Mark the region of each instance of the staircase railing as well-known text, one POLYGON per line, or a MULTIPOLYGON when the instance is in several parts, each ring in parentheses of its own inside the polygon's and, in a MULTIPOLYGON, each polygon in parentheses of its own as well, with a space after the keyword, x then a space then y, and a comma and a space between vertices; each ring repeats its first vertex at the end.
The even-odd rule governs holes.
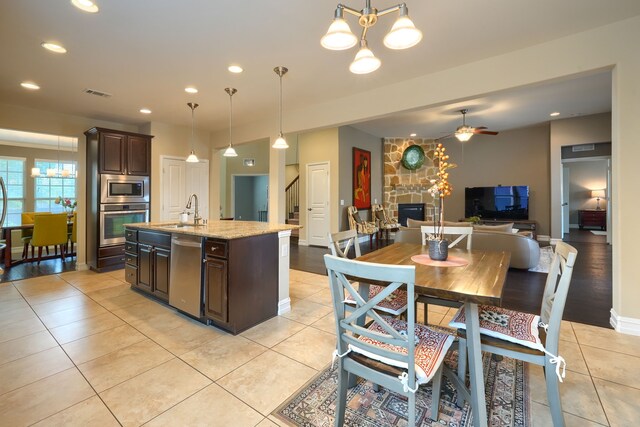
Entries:
POLYGON ((299 206, 299 174, 285 189, 285 194, 286 208, 287 218, 291 218, 295 212, 295 208, 299 206))

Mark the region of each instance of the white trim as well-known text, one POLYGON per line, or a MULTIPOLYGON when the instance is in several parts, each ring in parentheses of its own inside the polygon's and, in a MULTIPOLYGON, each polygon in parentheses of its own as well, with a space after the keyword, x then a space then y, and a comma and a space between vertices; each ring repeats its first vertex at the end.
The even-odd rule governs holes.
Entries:
POLYGON ((309 246, 308 242, 306 241, 308 240, 299 239, 298 242, 298 246, 309 246))
POLYGON ((278 302, 278 315, 283 315, 281 314, 287 313, 291 311, 291 301, 289 297, 278 302))
POLYGON ((562 242, 563 241, 562 239, 552 238, 550 240, 550 245, 555 246, 556 246, 558 242, 562 242))
POLYGON ((613 308, 610 311, 611 315, 610 320, 611 325, 616 331, 624 334, 640 336, 640 319, 624 317, 618 315, 613 308))
POLYGON ((537 241, 544 242, 549 242, 551 239, 552 238, 548 235, 538 235, 537 237, 537 241))
POLYGON ((88 271, 89 269, 89 268, 88 264, 84 263, 78 264, 77 262, 76 265, 76 271, 88 271))
MULTIPOLYGON (((561 163, 570 163, 588 161, 608 160, 611 159, 611 155, 606 155, 602 156, 579 157, 571 158, 561 159, 561 163)), ((576 144, 571 144, 573 145, 568 145, 571 146, 576 144)))
POLYGON ((283 230, 278 232, 278 236, 279 238, 284 237, 290 237, 292 233, 292 230, 283 230))

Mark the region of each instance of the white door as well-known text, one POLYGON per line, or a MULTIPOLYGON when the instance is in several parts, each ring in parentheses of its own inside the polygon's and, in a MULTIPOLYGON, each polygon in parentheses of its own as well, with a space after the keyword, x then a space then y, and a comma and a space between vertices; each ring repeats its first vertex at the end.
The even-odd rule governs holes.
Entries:
MULTIPOLYGON (((209 164, 207 160, 202 160, 197 163, 186 163, 186 199, 192 194, 196 194, 199 202, 199 216, 205 219, 209 219, 209 164)), ((191 212, 194 212, 195 206, 192 206, 191 212)))
POLYGON ((569 167, 563 165, 562 170, 562 187, 561 191, 562 215, 562 229, 561 231, 563 239, 565 233, 569 233, 570 223, 570 218, 569 220, 570 212, 569 206, 570 199, 569 195, 570 183, 570 171, 569 167))
POLYGON ((162 168, 161 191, 162 196, 161 205, 161 221, 177 221, 181 212, 185 209, 186 201, 186 164, 184 160, 172 158, 162 157, 162 168))
POLYGON ((324 163, 307 164, 307 241, 309 245, 320 246, 328 246, 327 236, 330 230, 329 205, 329 162, 322 162, 324 163))

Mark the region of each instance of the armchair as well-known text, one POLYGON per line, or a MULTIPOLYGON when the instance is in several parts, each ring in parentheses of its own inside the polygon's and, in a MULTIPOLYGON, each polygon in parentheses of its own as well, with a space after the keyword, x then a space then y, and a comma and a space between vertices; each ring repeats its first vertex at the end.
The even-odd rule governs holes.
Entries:
POLYGON ((374 222, 365 221, 361 218, 357 209, 355 206, 348 206, 348 212, 349 228, 356 231, 357 233, 362 234, 369 235, 370 243, 370 249, 373 249, 372 243, 374 234, 378 233, 378 228, 374 222))
POLYGON ((387 242, 389 239, 389 231, 393 231, 397 230, 400 226, 396 218, 390 218, 383 206, 379 204, 372 204, 372 212, 376 225, 379 229, 378 238, 380 240, 384 231, 387 234, 385 235, 387 242))

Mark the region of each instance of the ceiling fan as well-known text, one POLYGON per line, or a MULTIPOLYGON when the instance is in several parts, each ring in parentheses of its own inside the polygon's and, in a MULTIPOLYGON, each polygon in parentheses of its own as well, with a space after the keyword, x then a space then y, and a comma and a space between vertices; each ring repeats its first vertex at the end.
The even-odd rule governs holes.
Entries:
POLYGON ((443 138, 447 138, 451 136, 455 136, 459 141, 464 142, 468 141, 471 137, 475 134, 498 135, 498 132, 492 131, 487 130, 487 127, 483 126, 479 127, 474 127, 467 125, 465 120, 468 109, 463 109, 458 111, 462 114, 463 120, 462 125, 458 127, 454 133, 447 136, 443 138))

